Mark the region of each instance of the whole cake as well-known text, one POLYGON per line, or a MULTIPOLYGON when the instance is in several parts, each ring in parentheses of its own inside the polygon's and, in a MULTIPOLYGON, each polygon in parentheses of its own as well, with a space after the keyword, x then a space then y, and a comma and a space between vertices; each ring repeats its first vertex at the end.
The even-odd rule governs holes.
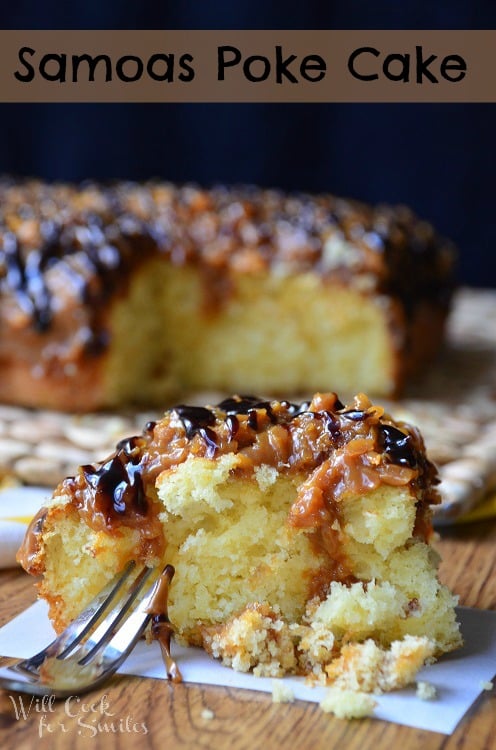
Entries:
POLYGON ((291 195, 248 187, 203 189, 159 183, 133 183, 68 185, 3 179, 0 185, 0 402, 73 411, 85 411, 134 404, 170 404, 192 391, 257 392, 274 396, 312 393, 332 386, 348 397, 361 390, 380 396, 397 394, 408 376, 419 371, 439 347, 453 285, 453 251, 447 242, 405 208, 371 207, 329 196, 291 195))
POLYGON ((436 470, 426 456, 422 439, 416 428, 395 421, 361 393, 345 406, 334 393, 316 393, 311 402, 299 403, 234 396, 213 407, 178 406, 166 412, 161 420, 147 424, 142 434, 118 443, 115 453, 96 466, 82 466, 74 477, 66 478, 33 522, 18 557, 27 572, 40 577, 39 594, 48 601, 55 628, 60 631, 129 560, 172 565, 176 571, 169 593, 169 615, 176 637, 184 643, 201 646, 236 669, 263 675, 306 674, 319 680, 366 691, 387 690, 409 683, 423 663, 460 645, 461 639, 455 613, 455 598, 437 579, 438 556, 431 545, 431 506, 438 502, 436 470))

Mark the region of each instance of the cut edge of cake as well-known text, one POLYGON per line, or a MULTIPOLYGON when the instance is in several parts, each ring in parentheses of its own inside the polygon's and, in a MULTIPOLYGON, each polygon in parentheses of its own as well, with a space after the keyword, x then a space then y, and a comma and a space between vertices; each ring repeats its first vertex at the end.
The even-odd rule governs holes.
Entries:
POLYGON ((179 642, 200 646, 235 669, 269 677, 301 673, 314 682, 367 692, 382 692, 409 684, 422 665, 462 645, 455 609, 457 600, 437 578, 439 558, 432 546, 431 506, 438 502, 436 470, 426 456, 422 438, 416 429, 396 421, 361 393, 345 406, 334 393, 319 393, 304 404, 235 396, 214 407, 179 406, 168 411, 161 420, 147 425, 142 435, 120 442, 115 453, 100 465, 82 467, 76 476, 63 481, 30 529, 18 557, 28 572, 41 576, 39 594, 49 602, 51 618, 59 631, 129 559, 174 566, 175 574, 169 593, 168 612, 179 642))

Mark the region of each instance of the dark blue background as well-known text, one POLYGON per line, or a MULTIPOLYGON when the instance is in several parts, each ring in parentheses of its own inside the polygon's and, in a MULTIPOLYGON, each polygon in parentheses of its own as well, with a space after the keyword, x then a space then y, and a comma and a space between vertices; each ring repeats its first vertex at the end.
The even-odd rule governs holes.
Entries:
MULTIPOLYGON (((0 105, 0 171, 51 179, 118 178, 143 179, 161 177, 175 181, 194 181, 207 185, 217 182, 248 182, 294 190, 329 191, 372 202, 407 203, 457 243, 460 250, 459 279, 466 284, 496 287, 496 250, 495 160, 496 107, 492 105, 247 105, 66 105, 0 105)), ((237 2, 119 2, 108 0, 62 3, 22 0, 0 11, 0 28, 129 28, 252 28, 463 29, 496 28, 496 3, 489 1, 456 0, 432 3, 364 0, 357 2, 237 2)))

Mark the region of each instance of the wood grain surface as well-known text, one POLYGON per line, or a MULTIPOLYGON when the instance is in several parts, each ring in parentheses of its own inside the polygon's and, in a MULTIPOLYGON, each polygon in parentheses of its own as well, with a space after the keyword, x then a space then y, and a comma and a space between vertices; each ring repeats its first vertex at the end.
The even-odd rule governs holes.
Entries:
MULTIPOLYGON (((451 736, 413 729, 373 719, 345 721, 323 713, 318 705, 301 702, 290 704, 274 704, 270 695, 244 690, 188 685, 170 685, 163 681, 120 676, 112 679, 106 687, 70 702, 44 706, 34 703, 27 719, 15 717, 19 707, 19 695, 0 691, 0 745, 3 750, 31 750, 35 748, 111 750, 117 748, 196 748, 206 750, 276 750, 290 748, 301 750, 377 750, 381 748, 397 748, 403 750, 490 750, 496 749, 496 690, 485 691, 451 736)), ((436 545, 443 558, 440 573, 442 580, 459 595, 461 605, 496 610, 496 520, 444 528, 436 545)), ((35 599, 33 580, 19 569, 0 572, 0 626, 11 619, 35 599)), ((28 711, 30 699, 23 696, 24 706, 28 711)))

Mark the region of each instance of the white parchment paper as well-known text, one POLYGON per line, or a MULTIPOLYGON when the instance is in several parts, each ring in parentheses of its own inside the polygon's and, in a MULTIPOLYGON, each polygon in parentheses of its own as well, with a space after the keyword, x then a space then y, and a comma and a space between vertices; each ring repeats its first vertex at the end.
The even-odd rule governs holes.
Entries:
MULTIPOLYGON (((484 684, 492 680, 496 672, 496 611, 459 608, 458 613, 465 642, 463 648, 421 671, 418 676, 418 681, 425 681, 436 687, 437 697, 432 700, 421 700, 416 695, 416 686, 376 697, 375 718, 450 735, 484 688, 484 684)), ((188 683, 234 687, 271 693, 274 680, 237 672, 220 664, 200 649, 175 647, 173 654, 178 662, 184 681, 188 683)), ((55 636, 47 615, 46 603, 39 601, 26 610, 0 630, 0 654, 4 656, 24 658, 43 648, 55 636)), ((120 670, 121 673, 149 678, 165 679, 165 671, 158 645, 141 642, 120 670)), ((284 683, 291 687, 297 700, 320 702, 325 694, 325 688, 307 686, 303 678, 284 678, 284 683)))

